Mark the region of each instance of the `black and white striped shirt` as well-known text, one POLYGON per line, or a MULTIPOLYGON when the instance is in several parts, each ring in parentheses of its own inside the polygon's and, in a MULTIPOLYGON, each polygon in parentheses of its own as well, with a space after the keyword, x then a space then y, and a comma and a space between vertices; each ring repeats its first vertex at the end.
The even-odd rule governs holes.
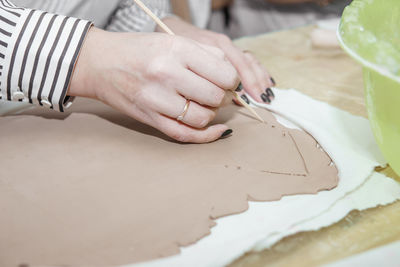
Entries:
POLYGON ((69 97, 66 96, 74 67, 85 37, 92 23, 88 21, 21 7, 17 7, 8 0, 0 0, 0 68, 1 72, 0 81, 0 98, 4 100, 27 102, 40 105, 57 110, 62 111, 70 105, 69 97))
MULTIPOLYGON (((92 18, 103 22, 109 20, 109 25, 98 25, 113 31, 152 31, 155 27, 153 21, 130 0, 110 0, 106 3, 88 0, 53 0, 14 0, 16 1, 39 9, 35 9, 17 6, 8 0, 0 0, 0 101, 16 101, 44 106, 62 112, 72 104, 72 98, 66 95, 77 59, 87 32, 92 25, 92 18), (87 18, 87 20, 71 17, 76 15, 87 18), (51 12, 66 14, 71 16, 56 15, 51 12), (94 5, 99 8, 90 12, 94 5), (37 10, 42 8, 48 11, 37 10)), ((143 0, 161 18, 169 14, 170 8, 169 0, 143 0)))

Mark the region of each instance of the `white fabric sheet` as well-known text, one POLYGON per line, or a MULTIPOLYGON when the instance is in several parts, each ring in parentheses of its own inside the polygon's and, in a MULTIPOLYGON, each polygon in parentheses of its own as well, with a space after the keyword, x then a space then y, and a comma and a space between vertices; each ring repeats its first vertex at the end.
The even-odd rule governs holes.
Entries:
POLYGON ((376 206, 380 204, 388 204, 400 198, 400 184, 380 174, 374 172, 374 167, 386 164, 374 140, 368 121, 364 118, 352 115, 322 102, 317 101, 294 90, 283 90, 275 89, 276 98, 272 105, 258 105, 271 110, 305 130, 313 135, 338 166, 340 180, 337 189, 321 192, 315 195, 301 195, 285 197, 279 201, 267 202, 251 202, 249 210, 241 214, 225 217, 217 220, 217 225, 212 229, 212 233, 195 244, 182 249, 181 254, 167 258, 129 266, 155 267, 160 266, 225 266, 248 251, 267 248, 286 236, 302 231, 316 230, 336 222, 343 218, 350 211, 356 209, 360 210, 376 206))

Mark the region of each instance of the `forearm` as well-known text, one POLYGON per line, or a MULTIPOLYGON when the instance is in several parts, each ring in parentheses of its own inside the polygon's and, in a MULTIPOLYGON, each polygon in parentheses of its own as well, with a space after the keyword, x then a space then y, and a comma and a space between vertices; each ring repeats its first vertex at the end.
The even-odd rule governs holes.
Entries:
POLYGON ((90 22, 78 19, 20 7, 0 1, 0 60, 1 76, 0 95, 2 100, 26 102, 40 105, 57 110, 62 111, 69 106, 71 100, 66 94, 69 87, 74 68, 87 32, 91 26, 90 22))

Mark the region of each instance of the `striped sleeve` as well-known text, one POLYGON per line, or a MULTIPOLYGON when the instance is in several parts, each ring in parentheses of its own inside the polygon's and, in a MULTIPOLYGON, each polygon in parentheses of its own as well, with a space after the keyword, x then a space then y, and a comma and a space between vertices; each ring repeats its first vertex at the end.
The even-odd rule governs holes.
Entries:
MULTIPOLYGON (((119 7, 115 13, 106 29, 110 31, 121 32, 152 32, 155 30, 156 26, 155 22, 142 10, 131 0, 126 0, 121 3, 119 7)), ((171 15, 171 11, 172 9, 169 0, 143 0, 143 3, 157 15, 161 19, 167 16, 171 15)))
POLYGON ((10 101, 17 101, 30 103, 61 111, 70 106, 72 99, 66 95, 77 59, 85 37, 92 23, 84 20, 49 13, 42 11, 25 8, 17 7, 8 0, 0 0, 0 99, 10 101))

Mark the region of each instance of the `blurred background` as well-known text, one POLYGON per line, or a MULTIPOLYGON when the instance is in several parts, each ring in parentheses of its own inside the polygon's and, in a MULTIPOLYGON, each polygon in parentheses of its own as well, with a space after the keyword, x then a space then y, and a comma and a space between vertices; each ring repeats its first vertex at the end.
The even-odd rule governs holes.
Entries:
POLYGON ((268 32, 283 30, 314 23, 320 20, 336 18, 340 17, 345 6, 350 4, 351 0, 211 0, 202 0, 188 1, 189 5, 185 7, 186 0, 172 0, 174 12, 181 17, 201 27, 206 27, 211 30, 225 34, 233 38, 237 38, 243 36, 255 35, 268 32), (205 12, 199 9, 204 1, 211 1, 212 10, 205 12), (200 13, 208 15, 199 16, 200 13))

